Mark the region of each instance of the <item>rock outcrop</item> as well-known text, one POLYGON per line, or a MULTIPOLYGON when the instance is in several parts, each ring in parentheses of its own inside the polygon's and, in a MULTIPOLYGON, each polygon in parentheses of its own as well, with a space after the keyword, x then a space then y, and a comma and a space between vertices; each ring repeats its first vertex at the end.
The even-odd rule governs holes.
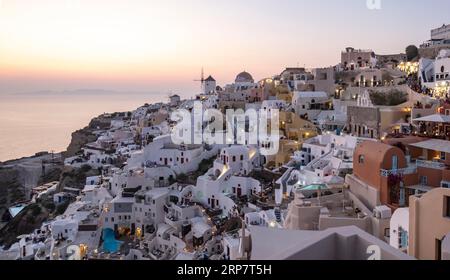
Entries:
POLYGON ((102 115, 93 119, 92 119, 88 126, 82 129, 72 133, 71 141, 65 152, 63 152, 63 158, 66 158, 74 156, 80 153, 81 149, 84 145, 97 140, 97 136, 92 133, 96 130, 102 130, 110 128, 112 118, 110 116, 102 115))

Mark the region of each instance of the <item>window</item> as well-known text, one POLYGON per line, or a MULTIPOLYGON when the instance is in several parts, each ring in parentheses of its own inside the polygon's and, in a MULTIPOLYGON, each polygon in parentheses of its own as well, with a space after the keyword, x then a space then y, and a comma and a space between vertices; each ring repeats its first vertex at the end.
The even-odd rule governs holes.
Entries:
POLYGON ((446 160, 446 153, 445 152, 441 152, 440 155, 440 159, 444 161, 446 160))
POLYGON ((450 218, 450 198, 449 196, 445 196, 444 199, 444 211, 445 211, 444 213, 445 217, 450 218))
POLYGON ((428 184, 428 180, 427 176, 420 176, 420 184, 424 186, 428 184))
POLYGON ((365 157, 363 156, 365 155, 359 155, 358 161, 360 164, 364 164, 365 157))
POLYGON ((394 155, 393 157, 392 155, 392 168, 390 169, 394 170, 397 170, 398 168, 398 156, 394 155))

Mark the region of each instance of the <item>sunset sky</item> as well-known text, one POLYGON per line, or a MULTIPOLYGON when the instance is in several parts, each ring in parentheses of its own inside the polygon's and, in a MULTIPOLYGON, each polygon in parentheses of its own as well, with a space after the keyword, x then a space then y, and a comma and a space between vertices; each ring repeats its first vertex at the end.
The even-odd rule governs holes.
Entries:
POLYGON ((179 91, 195 93, 199 86, 191 80, 198 78, 202 66, 222 84, 232 81, 238 72, 246 70, 258 79, 278 73, 286 66, 329 66, 339 63, 341 50, 348 46, 359 48, 371 48, 380 54, 400 52, 409 44, 419 44, 429 38, 430 29, 450 22, 450 0, 381 0, 381 10, 369 10, 364 0, 188 0, 0 0, 0 92, 14 92, 90 88, 145 91, 179 91))

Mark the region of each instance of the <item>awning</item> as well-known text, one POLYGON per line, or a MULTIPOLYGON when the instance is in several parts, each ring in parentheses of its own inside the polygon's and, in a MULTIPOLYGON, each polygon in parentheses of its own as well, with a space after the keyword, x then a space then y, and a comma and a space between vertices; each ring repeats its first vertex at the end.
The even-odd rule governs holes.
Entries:
POLYGON ((450 125, 450 116, 438 114, 433 114, 435 115, 432 115, 420 118, 417 118, 412 121, 416 122, 425 122, 444 123, 449 123, 450 125))
POLYGON ((433 187, 420 185, 415 185, 411 186, 405 186, 406 189, 410 189, 417 190, 424 192, 428 192, 434 189, 433 187))
POLYGON ((443 140, 437 139, 431 139, 429 140, 417 143, 409 144, 410 146, 419 148, 441 152, 450 153, 450 141, 443 140))

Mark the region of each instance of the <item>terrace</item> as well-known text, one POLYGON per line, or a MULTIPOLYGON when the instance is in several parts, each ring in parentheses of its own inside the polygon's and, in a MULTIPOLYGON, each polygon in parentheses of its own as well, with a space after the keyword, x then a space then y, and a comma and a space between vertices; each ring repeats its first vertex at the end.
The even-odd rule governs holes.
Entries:
MULTIPOLYGON (((312 186, 308 189, 297 190, 296 195, 297 205, 304 207, 321 207, 319 223, 317 226, 326 226, 331 219, 338 219, 345 223, 345 220, 354 220, 357 225, 364 219, 370 216, 372 212, 368 209, 351 193, 345 189, 341 190, 331 189, 324 189, 319 185, 312 186), (319 196, 317 196, 318 192, 314 191, 316 195, 311 196, 313 190, 319 190, 321 191, 319 196), (302 198, 303 194, 311 198, 302 198)), ((331 222, 331 224, 338 222, 339 221, 331 222)))
POLYGON ((186 151, 195 150, 199 149, 203 147, 203 145, 179 145, 172 143, 165 143, 163 147, 163 149, 174 150, 186 151))

